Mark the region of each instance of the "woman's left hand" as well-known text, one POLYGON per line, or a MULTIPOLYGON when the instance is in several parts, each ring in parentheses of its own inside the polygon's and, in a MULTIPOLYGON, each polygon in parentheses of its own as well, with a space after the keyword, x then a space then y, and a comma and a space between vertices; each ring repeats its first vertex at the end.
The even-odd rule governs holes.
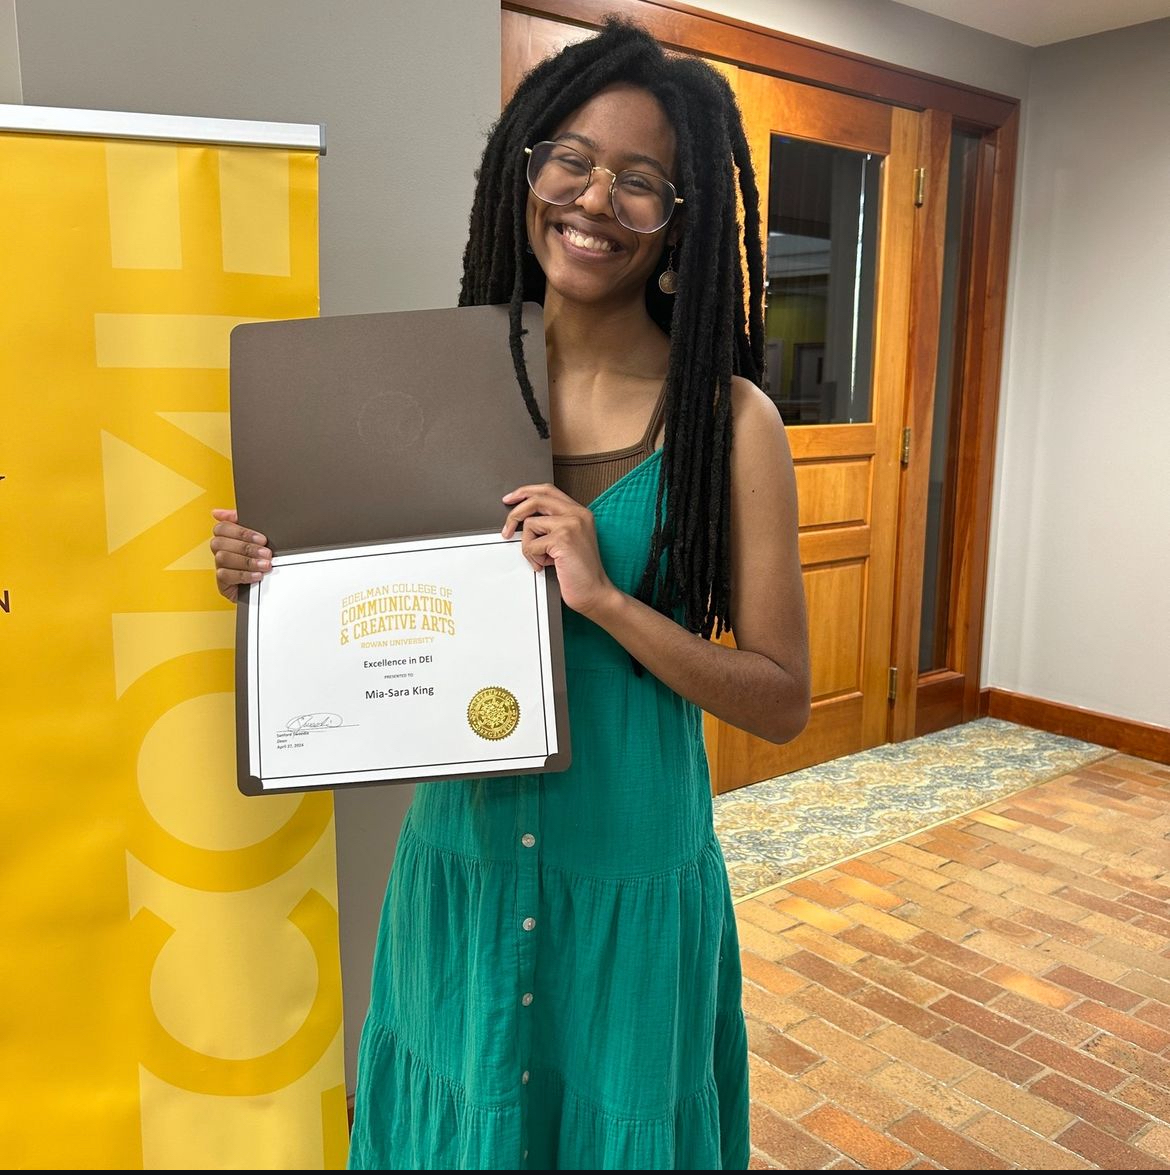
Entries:
POLYGON ((523 485, 502 498, 511 508, 501 532, 504 538, 510 538, 519 530, 523 531, 522 552, 535 570, 555 566, 562 599, 567 606, 587 616, 597 611, 617 590, 607 576, 601 562, 592 512, 551 484, 523 485))

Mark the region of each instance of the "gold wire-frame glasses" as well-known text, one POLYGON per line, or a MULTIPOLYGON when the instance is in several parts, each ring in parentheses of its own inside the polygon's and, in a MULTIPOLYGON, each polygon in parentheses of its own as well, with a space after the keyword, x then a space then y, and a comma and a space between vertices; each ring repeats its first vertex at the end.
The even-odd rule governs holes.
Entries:
POLYGON ((524 149, 527 156, 527 180, 532 193, 546 203, 561 206, 572 203, 588 190, 596 171, 606 171, 611 177, 608 192, 611 207, 618 222, 632 231, 644 234, 656 232, 668 223, 676 207, 685 202, 671 182, 654 174, 628 169, 617 172, 596 164, 579 150, 561 142, 543 141, 524 149))

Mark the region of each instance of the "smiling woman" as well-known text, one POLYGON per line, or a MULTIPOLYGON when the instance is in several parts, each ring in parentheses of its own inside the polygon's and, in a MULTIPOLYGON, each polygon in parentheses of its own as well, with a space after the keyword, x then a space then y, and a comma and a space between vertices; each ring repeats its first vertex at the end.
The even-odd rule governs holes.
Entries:
MULTIPOLYGON (((642 30, 611 21, 600 34, 543 62, 521 84, 492 131, 480 164, 460 304, 509 303, 514 370, 534 427, 553 438, 555 484, 517 486, 501 503, 501 527, 535 568, 555 568, 562 596, 573 766, 562 773, 420 784, 400 835, 380 926, 368 1013, 360 1046, 350 1167, 373 1169, 743 1169, 749 1160, 747 1055, 737 937, 725 863, 714 830, 701 709, 775 742, 795 737, 809 716, 807 632, 797 552, 795 479, 782 422, 757 385, 762 359, 762 267, 756 190, 738 110, 726 82, 701 61, 668 55, 642 30), (520 311, 526 299, 543 302, 551 419, 542 418, 526 370, 520 311), (709 640, 734 622, 736 648, 709 640)), ((260 578, 272 565, 265 537, 220 511, 213 546, 223 593, 260 578)))

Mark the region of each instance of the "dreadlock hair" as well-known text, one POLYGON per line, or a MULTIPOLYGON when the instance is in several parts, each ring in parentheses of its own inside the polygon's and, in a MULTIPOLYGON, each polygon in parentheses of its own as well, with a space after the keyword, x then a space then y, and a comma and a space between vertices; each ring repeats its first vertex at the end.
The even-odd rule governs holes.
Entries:
POLYGON ((525 366, 521 321, 523 301, 544 301, 544 275, 526 248, 526 147, 553 136, 561 122, 603 88, 621 82, 645 88, 660 101, 676 135, 678 188, 685 201, 685 230, 677 248, 678 292, 670 299, 656 285, 662 265, 647 279, 647 311, 670 339, 666 392, 664 445, 655 508, 655 527, 637 597, 667 615, 681 607, 685 627, 708 638, 732 627, 728 538, 730 529, 731 377, 737 373, 759 384, 763 367, 763 268, 757 188, 740 113, 730 86, 720 74, 697 58, 666 53, 647 31, 633 24, 610 17, 598 35, 566 48, 528 72, 490 133, 478 173, 459 305, 510 304, 510 347, 518 381, 530 415, 541 436, 549 436, 525 366), (743 249, 747 259, 748 297, 745 305, 737 190, 744 210, 743 249))

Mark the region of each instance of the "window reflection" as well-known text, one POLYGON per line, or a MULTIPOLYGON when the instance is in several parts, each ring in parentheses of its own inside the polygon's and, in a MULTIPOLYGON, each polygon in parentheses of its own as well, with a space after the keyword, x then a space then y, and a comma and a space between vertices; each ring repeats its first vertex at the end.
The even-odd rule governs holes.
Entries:
POLYGON ((787 424, 820 424, 871 421, 872 357, 880 156, 776 135, 771 138, 768 213, 766 343, 767 353, 767 389, 787 424))

